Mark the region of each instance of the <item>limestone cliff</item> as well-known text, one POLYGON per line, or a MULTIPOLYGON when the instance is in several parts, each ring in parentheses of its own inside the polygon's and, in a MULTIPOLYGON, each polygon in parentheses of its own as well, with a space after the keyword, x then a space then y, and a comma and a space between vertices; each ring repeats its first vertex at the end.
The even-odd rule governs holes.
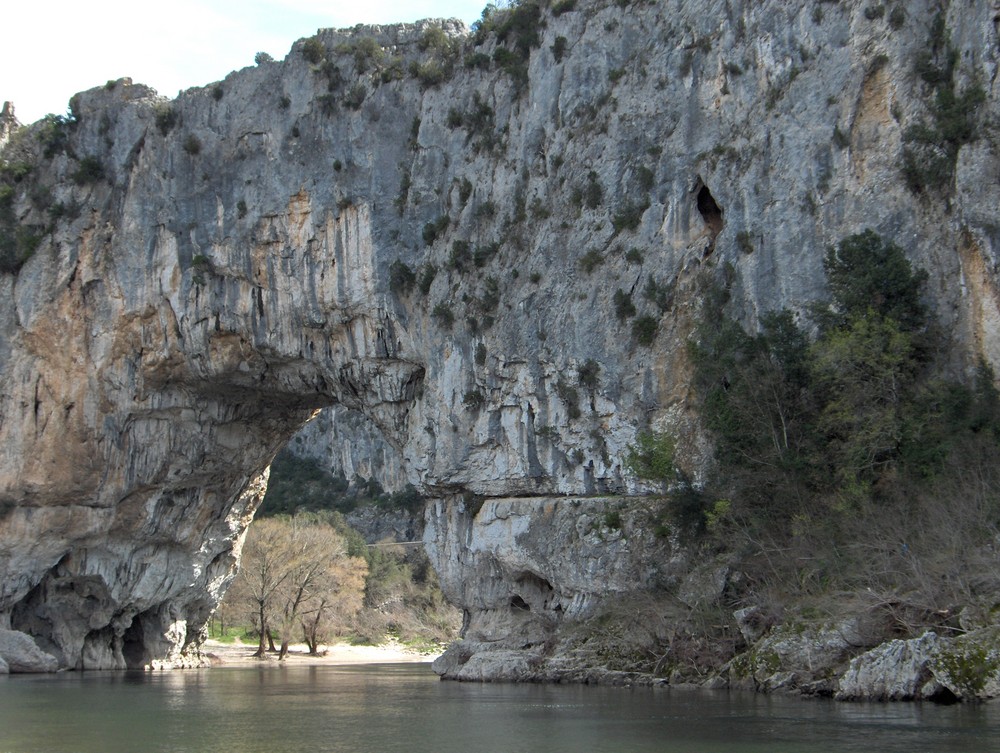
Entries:
MULTIPOLYGON (((906 247, 914 263, 928 270, 934 309, 952 338, 954 369, 1000 361, 996 143, 988 128, 962 139, 942 190, 914 192, 903 175, 905 129, 928 117, 931 94, 915 70, 941 4, 791 3, 784 0, 632 3, 559 2, 470 38, 455 21, 322 32, 295 45, 283 62, 265 62, 169 100, 124 79, 74 96, 70 120, 50 119, 13 133, 4 151, 4 273, 0 279, 0 626, 29 633, 65 667, 121 667, 172 659, 193 644, 228 577, 259 496, 258 480, 274 454, 319 407, 336 405, 363 412, 400 454, 406 479, 455 506, 463 493, 494 498, 490 520, 501 519, 502 499, 643 491, 621 471, 621 454, 642 427, 670 428, 684 438, 682 450, 694 468, 708 450, 690 412, 686 349, 705 271, 729 278, 733 312, 750 326, 772 308, 800 309, 823 294, 822 254, 830 243, 869 226, 906 247), (636 327, 616 312, 616 295, 636 307, 636 327)), ((513 595, 586 611, 588 588, 527 565, 492 567, 495 583, 463 547, 477 531, 456 520, 438 545, 438 567, 453 585, 452 595, 499 631, 497 606, 513 595)), ((996 122, 997 41, 994 4, 980 0, 943 9, 959 81, 978 81, 987 94, 977 122, 996 122)))

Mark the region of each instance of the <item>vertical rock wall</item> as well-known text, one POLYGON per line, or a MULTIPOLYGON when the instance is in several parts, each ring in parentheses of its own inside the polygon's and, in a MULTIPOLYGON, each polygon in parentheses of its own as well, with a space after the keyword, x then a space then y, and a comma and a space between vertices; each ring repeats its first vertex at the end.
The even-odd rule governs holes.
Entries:
MULTIPOLYGON (((453 22, 330 31, 296 44, 286 60, 248 68, 170 101, 127 79, 74 97, 74 123, 43 122, 12 135, 4 151, 4 226, 31 258, 0 281, 0 625, 29 632, 66 667, 111 667, 173 657, 196 637, 226 580, 257 496, 248 484, 317 408, 334 405, 363 412, 402 458, 400 475, 441 499, 466 492, 494 498, 641 491, 622 472, 620 456, 640 428, 670 428, 681 436, 684 461, 695 468, 706 451, 688 407, 689 373, 685 347, 707 276, 731 285, 733 313, 751 327, 762 313, 784 306, 798 312, 824 292, 821 258, 828 244, 868 226, 895 241, 928 273, 935 312, 953 339, 953 368, 966 369, 979 357, 998 364, 997 147, 988 123, 996 120, 997 34, 990 2, 943 6, 961 85, 977 80, 986 93, 974 138, 958 149, 954 177, 941 192, 914 194, 903 178, 901 156, 907 129, 930 116, 931 93, 914 71, 940 4, 906 3, 901 24, 861 3, 670 2, 647 4, 579 2, 569 11, 542 8, 524 40, 502 27, 473 41, 453 22), (620 314, 622 296, 630 296, 637 315, 620 314), (656 329, 633 330, 637 318, 656 329)), ((461 554, 440 559, 446 581, 461 579, 461 554)))

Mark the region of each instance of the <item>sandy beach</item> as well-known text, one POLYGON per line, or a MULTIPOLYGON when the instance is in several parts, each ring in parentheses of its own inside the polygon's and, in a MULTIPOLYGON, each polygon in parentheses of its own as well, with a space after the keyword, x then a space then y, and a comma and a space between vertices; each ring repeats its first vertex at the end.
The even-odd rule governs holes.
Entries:
MULTIPOLYGON (((281 663, 298 666, 422 662, 432 662, 440 653, 421 653, 395 642, 378 646, 337 643, 322 646, 320 655, 310 655, 305 644, 294 644, 281 663)), ((269 664, 280 666, 276 654, 268 654, 263 658, 253 657, 257 644, 248 644, 237 641, 233 643, 223 643, 209 639, 202 647, 202 653, 210 658, 213 663, 225 666, 234 665, 254 665, 269 664)))

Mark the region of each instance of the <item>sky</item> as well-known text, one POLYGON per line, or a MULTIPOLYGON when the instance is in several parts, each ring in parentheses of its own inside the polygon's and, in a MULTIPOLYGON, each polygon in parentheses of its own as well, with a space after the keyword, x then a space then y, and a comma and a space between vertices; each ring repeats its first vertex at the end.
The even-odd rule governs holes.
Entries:
POLYGON ((13 101, 17 118, 26 125, 50 113, 65 114, 72 94, 123 77, 151 86, 162 95, 174 98, 178 91, 220 80, 230 72, 252 64, 258 50, 283 60, 295 40, 313 35, 318 28, 345 28, 361 23, 391 23, 438 17, 458 18, 470 24, 479 18, 487 0, 369 0, 358 2, 339 0, 172 0, 152 2, 130 0, 19 0, 3 11, 3 38, 0 42, 0 101, 13 101))

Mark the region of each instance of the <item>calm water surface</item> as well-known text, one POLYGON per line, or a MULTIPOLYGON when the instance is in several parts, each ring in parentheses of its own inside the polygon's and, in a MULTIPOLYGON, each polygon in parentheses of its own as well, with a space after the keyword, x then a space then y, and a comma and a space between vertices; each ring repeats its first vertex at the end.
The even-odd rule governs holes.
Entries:
POLYGON ((0 677, 0 753, 154 753, 161 752, 318 753, 399 752, 414 753, 564 752, 753 753, 924 753, 1000 753, 1000 706, 961 706, 850 704, 721 692, 527 685, 441 683, 425 664, 278 668, 223 668, 162 673, 65 673, 60 675, 0 677))

